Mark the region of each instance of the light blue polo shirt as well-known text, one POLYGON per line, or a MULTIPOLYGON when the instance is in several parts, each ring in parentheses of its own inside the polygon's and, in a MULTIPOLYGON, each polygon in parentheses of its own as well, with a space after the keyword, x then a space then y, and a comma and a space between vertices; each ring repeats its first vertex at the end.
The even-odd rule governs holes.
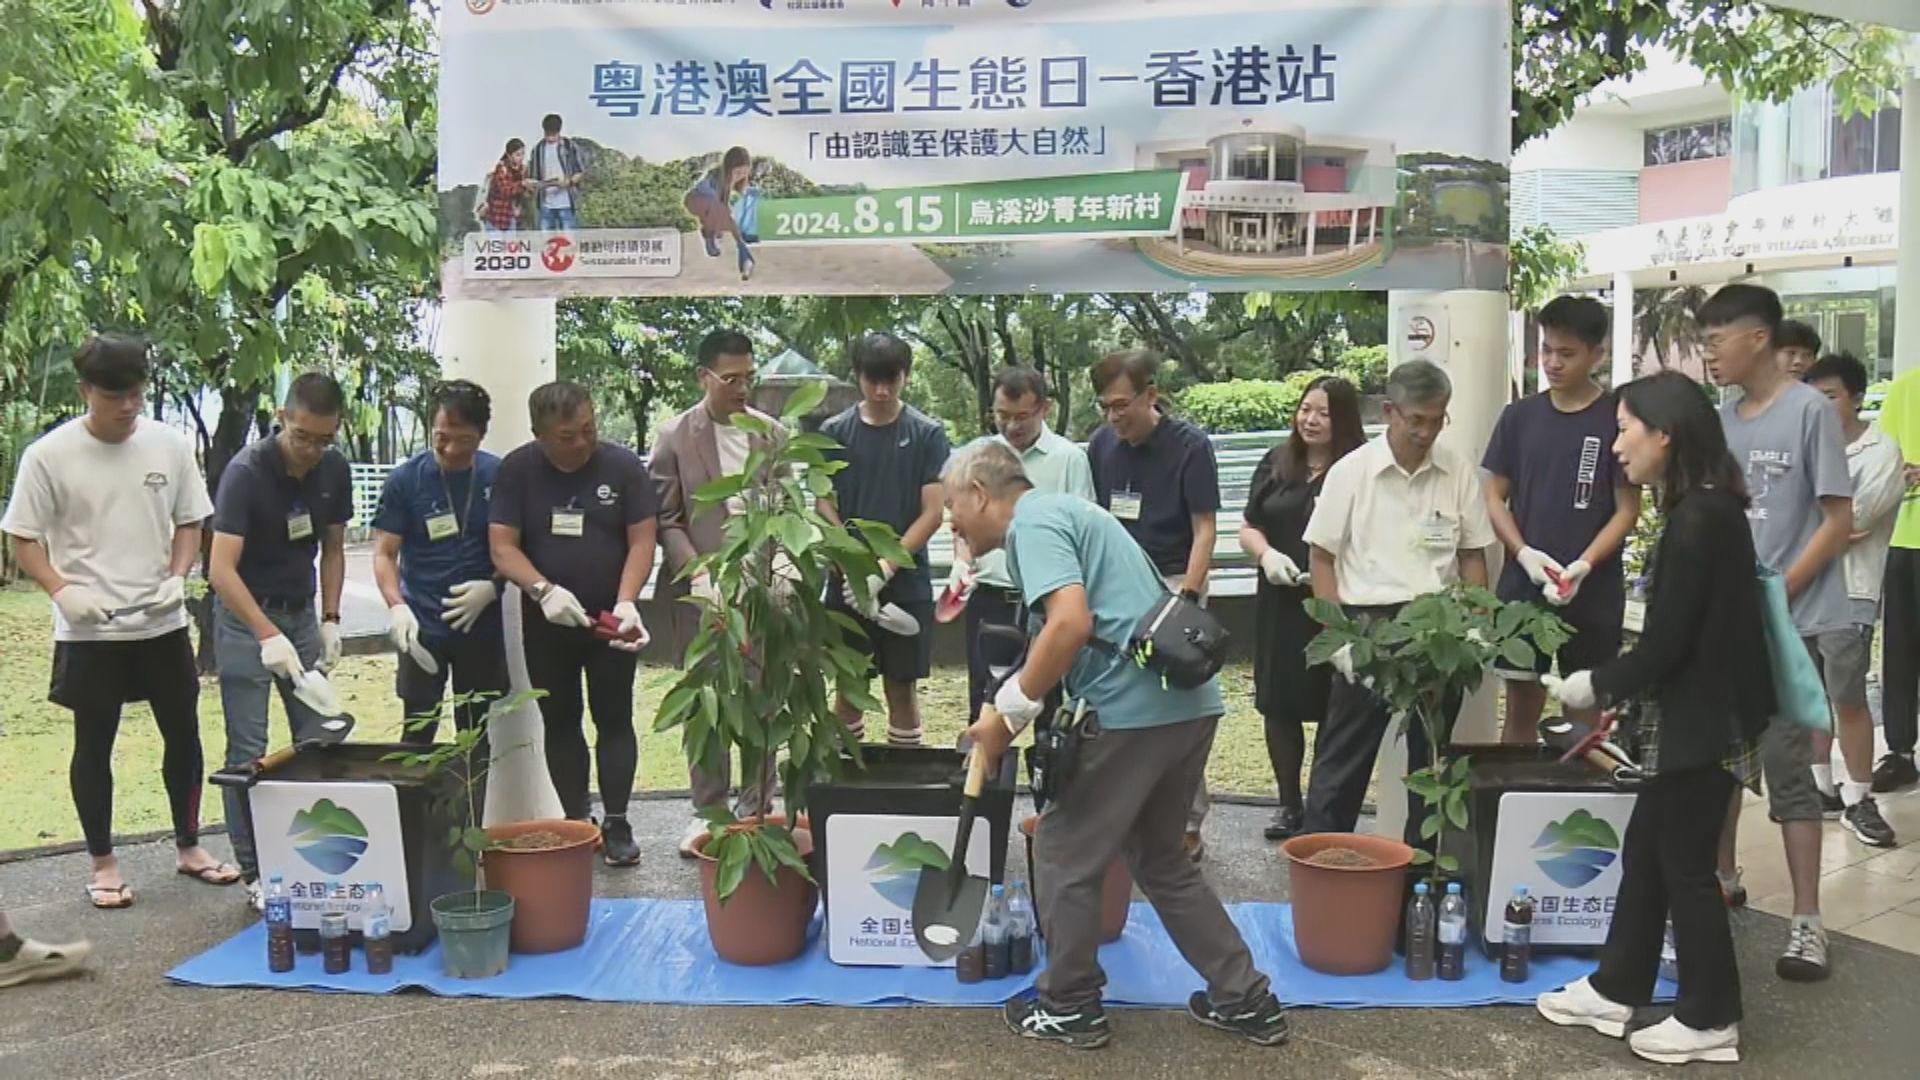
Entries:
MULTIPOLYGON (((1072 494, 1094 503, 1097 499, 1088 458, 1082 448, 1043 424, 1038 439, 1023 452, 1016 449, 1001 435, 983 436, 975 442, 996 442, 1013 450, 1019 456, 1026 475, 1036 492, 1072 494)), ((1015 586, 1007 570, 1004 549, 980 555, 974 562, 979 584, 1009 590, 1015 586)))
MULTIPOLYGON (((1099 506, 1075 495, 1031 492, 1018 500, 1006 539, 1009 569, 1029 608, 1042 612, 1047 596, 1072 584, 1084 587, 1092 610, 1095 636, 1122 648, 1141 619, 1167 594, 1160 575, 1144 552, 1115 518, 1099 506)), ((1085 699, 1105 729, 1120 730, 1154 727, 1223 715, 1224 708, 1217 678, 1189 691, 1163 685, 1160 676, 1136 665, 1131 659, 1090 646, 1080 652, 1066 678, 1066 692, 1073 697, 1085 699)))

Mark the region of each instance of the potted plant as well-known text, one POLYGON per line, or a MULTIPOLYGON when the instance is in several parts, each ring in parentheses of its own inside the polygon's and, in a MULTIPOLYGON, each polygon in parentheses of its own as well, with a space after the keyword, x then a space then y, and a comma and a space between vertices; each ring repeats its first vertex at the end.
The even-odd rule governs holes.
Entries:
MULTIPOLYGON (((680 729, 688 763, 738 751, 742 777, 757 777, 777 758, 790 820, 759 813, 742 821, 723 805, 702 811, 712 830, 698 848, 710 939, 721 958, 741 964, 773 964, 799 955, 818 896, 808 861, 813 842, 801 819, 811 781, 838 775, 843 752, 857 764, 860 747, 832 710, 836 692, 864 709, 879 709, 868 688, 868 658, 851 643, 859 625, 823 599, 836 571, 864 595, 881 557, 904 566, 912 561, 890 528, 870 522, 832 523, 816 510, 818 501, 831 495, 831 476, 844 466, 826 457, 838 444, 819 434, 796 434, 751 453, 738 472, 713 481, 692 496, 698 509, 730 505, 722 547, 689 563, 685 577, 705 575, 712 588, 686 598, 700 616, 679 678, 660 703, 654 730, 680 729)), ((827 388, 818 380, 800 388, 785 403, 782 420, 793 427, 820 402, 827 388)), ((735 416, 735 425, 763 437, 774 433, 755 416, 735 416)))
POLYGON ((1328 664, 1339 651, 1349 648, 1355 678, 1386 703, 1402 735, 1408 723, 1418 723, 1433 751, 1433 762, 1408 774, 1406 788, 1425 802, 1418 835, 1424 846, 1417 849, 1393 839, 1352 834, 1324 834, 1293 838, 1281 847, 1290 860, 1295 937, 1304 962, 1317 970, 1343 974, 1379 971, 1391 962, 1409 865, 1420 866, 1436 890, 1461 867, 1457 856, 1444 851, 1447 828, 1464 831, 1469 826, 1469 758, 1449 746, 1450 709, 1475 691, 1496 658, 1520 670, 1533 667, 1536 647, 1556 652, 1569 636, 1568 626, 1540 604, 1501 602, 1486 588, 1459 584, 1417 598, 1388 619, 1366 616, 1350 619, 1340 606, 1317 599, 1306 602, 1309 613, 1326 628, 1308 645, 1308 663, 1328 664))
MULTIPOLYGON (((518 925, 516 897, 494 880, 501 844, 480 825, 482 796, 488 766, 481 749, 487 746, 488 720, 496 709, 513 709, 542 695, 537 690, 502 697, 481 713, 472 727, 454 732, 453 741, 387 755, 387 760, 425 768, 429 774, 450 773, 457 778, 455 822, 446 835, 456 869, 472 883, 472 887, 436 897, 429 906, 441 941, 444 972, 453 978, 484 979, 504 972, 518 925)), ((534 902, 536 937, 552 935, 544 927, 554 921, 568 921, 570 917, 549 902, 534 902)), ((454 695, 449 703, 454 708, 483 701, 492 694, 454 695)), ((590 900, 592 839, 586 838, 586 898, 590 900)), ((531 824, 550 829, 577 823, 542 822, 531 824)), ((429 718, 408 721, 409 725, 433 723, 429 718)), ((578 919, 584 937, 585 912, 578 919)))

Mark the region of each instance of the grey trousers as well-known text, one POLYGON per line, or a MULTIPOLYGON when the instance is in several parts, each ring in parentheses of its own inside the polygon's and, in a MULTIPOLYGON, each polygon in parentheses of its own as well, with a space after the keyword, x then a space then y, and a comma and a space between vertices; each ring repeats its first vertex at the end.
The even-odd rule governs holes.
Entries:
MULTIPOLYGON (((216 602, 214 618, 214 645, 225 722, 227 767, 242 766, 266 753, 269 744, 269 700, 277 688, 287 716, 293 742, 322 737, 324 719, 294 696, 287 682, 275 678, 261 663, 258 640, 242 619, 216 602)), ((249 881, 259 875, 246 789, 227 787, 222 789, 228 835, 238 864, 249 881)), ((310 608, 294 611, 266 607, 265 615, 294 645, 303 665, 311 668, 318 662, 322 649, 316 613, 310 608)))
MULTIPOLYGON (((696 812, 711 807, 725 805, 731 785, 733 756, 730 750, 720 746, 717 753, 709 751, 706 762, 689 767, 692 806, 696 812)), ((773 807, 773 794, 777 788, 775 759, 770 756, 766 764, 765 774, 757 785, 743 778, 742 790, 732 807, 736 817, 750 816, 773 807)))
POLYGON ((1046 882, 1039 912, 1048 950, 1047 966, 1036 981, 1040 996, 1050 1005, 1069 1010, 1099 1001, 1106 978, 1098 963, 1101 895, 1108 862, 1123 849, 1134 880, 1159 916, 1184 959, 1205 978, 1211 1002, 1226 1008, 1256 999, 1268 990, 1268 979, 1255 969, 1249 950, 1198 866, 1189 860, 1182 845, 1187 810, 1202 779, 1218 722, 1216 717, 1144 729, 1104 731, 1082 746, 1079 770, 1069 791, 1048 805, 1037 826, 1034 854, 1046 882))

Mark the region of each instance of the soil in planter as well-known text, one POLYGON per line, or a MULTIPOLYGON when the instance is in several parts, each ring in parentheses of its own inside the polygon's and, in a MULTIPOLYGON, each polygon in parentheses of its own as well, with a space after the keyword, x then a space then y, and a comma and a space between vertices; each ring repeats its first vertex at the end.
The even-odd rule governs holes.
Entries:
POLYGON ((1326 868, 1345 869, 1374 869, 1381 865, 1377 860, 1361 852, 1349 848, 1339 847, 1330 847, 1317 852, 1303 861, 1309 865, 1326 868))
POLYGON ((535 830, 499 842, 497 846, 503 850, 524 851, 548 850, 563 847, 570 843, 567 839, 550 830, 535 830))

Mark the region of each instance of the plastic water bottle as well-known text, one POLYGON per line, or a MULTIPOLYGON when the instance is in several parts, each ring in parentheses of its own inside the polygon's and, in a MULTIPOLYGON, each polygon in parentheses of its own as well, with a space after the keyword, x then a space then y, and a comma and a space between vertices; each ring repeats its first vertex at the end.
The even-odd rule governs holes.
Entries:
POLYGON ((955 971, 957 980, 964 984, 978 983, 983 979, 985 971, 985 947, 980 926, 976 924, 967 946, 956 956, 955 971))
POLYGON ((268 963, 270 972, 289 972, 295 967, 295 951, 291 902, 281 876, 275 875, 270 878, 264 904, 268 938, 268 963))
POLYGON ((1016 883, 1012 888, 1008 903, 1009 921, 1009 973, 1022 976, 1031 972, 1033 964, 1033 942, 1037 927, 1033 906, 1024 883, 1016 883))
POLYGON ((1457 981, 1464 978, 1464 960, 1468 929, 1467 909, 1460 882, 1449 882, 1439 908, 1437 923, 1439 951, 1437 969, 1440 980, 1457 981))
POLYGON ((1510 983, 1523 983, 1527 981, 1530 965, 1530 942, 1533 905, 1525 886, 1517 886, 1504 911, 1500 975, 1503 981, 1510 983))
POLYGON ((987 909, 983 918, 982 933, 985 950, 985 977, 990 980, 1003 978, 1008 975, 1010 966, 1009 915, 1004 885, 993 885, 987 909))
POLYGON ((1666 925, 1659 965, 1659 975, 1662 979, 1677 983, 1679 978, 1679 972, 1673 926, 1670 919, 1666 925))
POLYGON ((382 886, 375 884, 368 886, 365 901, 362 932, 368 974, 389 974, 392 970, 394 950, 391 938, 391 921, 389 909, 382 886))
POLYGON ((1409 980, 1422 981, 1433 979, 1435 972, 1435 911, 1427 883, 1422 882, 1415 885, 1413 897, 1408 906, 1406 918, 1406 975, 1409 980))

